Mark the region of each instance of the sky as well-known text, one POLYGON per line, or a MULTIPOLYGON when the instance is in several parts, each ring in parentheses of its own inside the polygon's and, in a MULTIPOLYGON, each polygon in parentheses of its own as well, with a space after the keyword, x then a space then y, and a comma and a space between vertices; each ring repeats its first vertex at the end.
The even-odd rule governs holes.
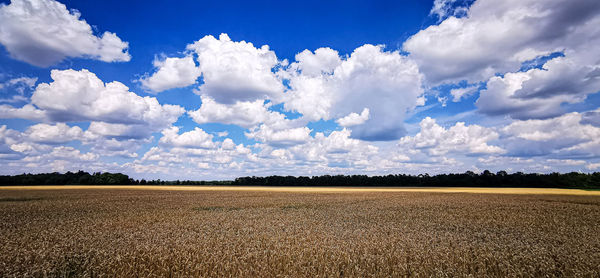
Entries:
POLYGON ((484 170, 516 172, 592 172, 600 170, 600 25, 600 2, 596 0, 503 0, 363 1, 164 1, 85 1, 15 0, 0 3, 0 174, 82 171, 122 172, 138 179, 229 179, 241 176, 351 174, 367 175, 480 172, 484 170))

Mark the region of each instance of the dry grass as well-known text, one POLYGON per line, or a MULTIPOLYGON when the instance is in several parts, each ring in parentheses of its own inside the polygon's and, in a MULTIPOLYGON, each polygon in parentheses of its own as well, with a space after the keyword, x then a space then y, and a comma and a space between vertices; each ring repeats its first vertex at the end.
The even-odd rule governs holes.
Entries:
POLYGON ((375 187, 352 187, 348 188, 336 187, 294 187, 238 186, 158 186, 136 185, 119 185, 115 186, 109 185, 104 186, 92 185, 71 185, 49 186, 46 185, 42 186, 0 186, 0 190, 60 190, 83 189, 114 189, 157 190, 184 191, 250 191, 283 192, 299 192, 322 193, 349 193, 353 192, 357 193, 368 192, 424 192, 457 193, 498 194, 521 194, 568 195, 579 195, 600 196, 600 191, 576 189, 544 188, 504 188, 450 187, 442 187, 438 188, 432 187, 385 187, 381 188, 375 187))
POLYGON ((14 190, 0 190, 0 277, 46 276, 195 277, 216 277, 333 276, 374 277, 415 276, 419 277, 472 276, 520 277, 527 276, 567 276, 598 277, 600 273, 600 198, 596 196, 481 194, 416 192, 291 192, 239 190, 235 191, 198 190, 194 191, 85 189, 79 190, 14 190))

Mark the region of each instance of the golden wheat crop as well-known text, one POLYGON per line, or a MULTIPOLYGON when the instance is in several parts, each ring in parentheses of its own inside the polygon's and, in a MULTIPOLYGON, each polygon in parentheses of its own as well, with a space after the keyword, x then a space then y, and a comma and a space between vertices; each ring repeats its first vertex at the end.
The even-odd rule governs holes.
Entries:
POLYGON ((242 190, 233 191, 211 190, 181 191, 174 190, 88 189, 77 190, 0 190, 0 277, 88 276, 153 277, 399 277, 493 276, 497 277, 564 276, 598 277, 600 272, 600 196, 438 193, 432 192, 349 192, 339 191, 317 192, 297 192, 242 190))
POLYGON ((339 193, 387 192, 428 192, 451 193, 503 194, 525 194, 562 195, 579 195, 600 196, 600 191, 578 189, 556 188, 524 188, 482 187, 286 187, 264 186, 174 186, 122 185, 60 185, 54 186, 44 185, 42 186, 6 186, 0 187, 0 190, 60 190, 83 189, 119 189, 152 190, 187 191, 255 191, 278 192, 299 192, 322 193, 328 193, 332 192, 339 193))

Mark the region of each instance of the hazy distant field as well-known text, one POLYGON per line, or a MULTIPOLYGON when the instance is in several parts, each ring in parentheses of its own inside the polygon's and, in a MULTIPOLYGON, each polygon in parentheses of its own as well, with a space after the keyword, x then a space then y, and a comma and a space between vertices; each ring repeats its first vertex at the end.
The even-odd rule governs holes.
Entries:
POLYGON ((455 187, 443 187, 439 188, 429 187, 391 187, 387 188, 369 187, 352 187, 348 188, 338 187, 300 187, 246 186, 161 186, 135 185, 107 185, 101 186, 95 185, 91 186, 87 185, 71 185, 49 186, 45 185, 43 186, 10 186, 0 187, 0 190, 15 190, 78 189, 119 189, 152 190, 191 191, 256 191, 279 192, 329 193, 390 192, 418 192, 451 193, 474 193, 497 194, 525 194, 564 195, 591 195, 600 196, 600 191, 596 190, 569 189, 551 188, 499 188, 455 187))
POLYGON ((166 190, 111 189, 47 190, 34 189, 22 190, 15 187, 0 191, 0 277, 23 276, 186 276, 348 276, 483 276, 573 276, 596 277, 600 275, 600 191, 513 190, 516 194, 499 189, 498 194, 486 189, 472 189, 469 194, 467 189, 446 189, 418 192, 381 189, 377 192, 354 189, 321 190, 296 188, 269 190, 265 188, 212 188, 208 190, 166 190))

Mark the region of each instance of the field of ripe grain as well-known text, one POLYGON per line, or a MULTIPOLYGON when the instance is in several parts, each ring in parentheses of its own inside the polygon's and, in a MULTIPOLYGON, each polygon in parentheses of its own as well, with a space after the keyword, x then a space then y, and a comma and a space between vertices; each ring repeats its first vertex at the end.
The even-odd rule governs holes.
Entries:
POLYGON ((600 271, 600 195, 520 194, 481 194, 477 192, 341 191, 196 190, 156 190, 83 188, 59 190, 21 189, 0 190, 0 277, 48 276, 195 277, 349 276, 353 277, 436 276, 494 276, 498 277, 549 276, 566 276, 599 277, 600 271))
POLYGON ((182 191, 255 191, 278 192, 330 193, 350 193, 373 192, 421 192, 444 193, 465 193, 498 194, 532 194, 555 195, 579 195, 600 196, 600 191, 596 190, 573 189, 553 188, 525 188, 483 187, 286 187, 264 186, 177 186, 168 185, 166 186, 130 185, 59 185, 55 186, 43 185, 41 186, 0 186, 0 190, 61 190, 84 189, 112 189, 159 190, 182 191))

